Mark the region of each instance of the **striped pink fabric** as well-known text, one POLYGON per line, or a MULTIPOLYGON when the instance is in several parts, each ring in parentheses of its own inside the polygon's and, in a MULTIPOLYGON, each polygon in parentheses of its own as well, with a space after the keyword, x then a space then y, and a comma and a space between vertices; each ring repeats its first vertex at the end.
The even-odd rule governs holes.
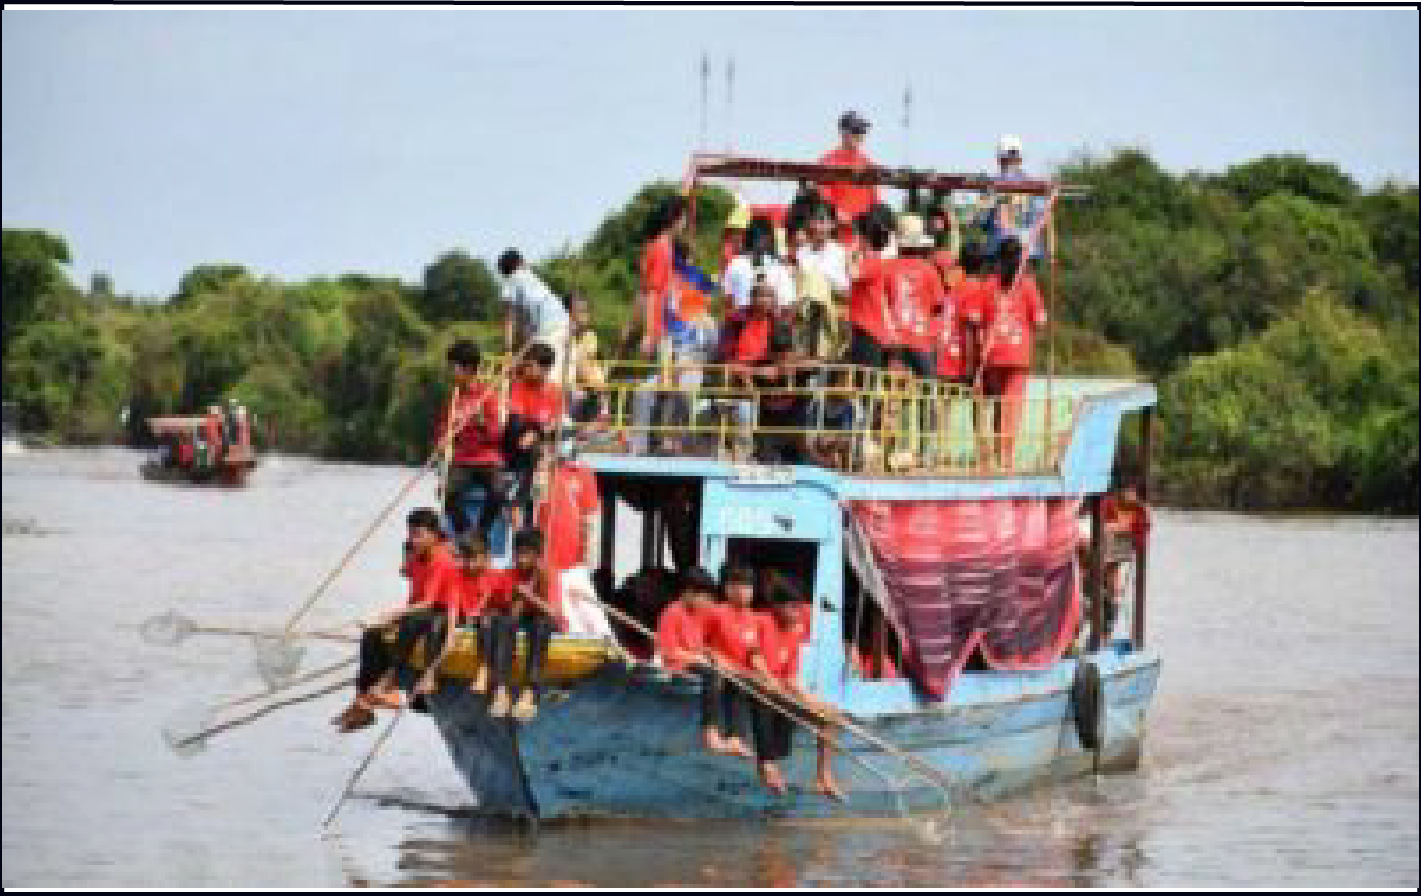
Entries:
POLYGON ((1081 609, 1075 550, 1079 499, 1020 499, 975 501, 900 502, 858 501, 847 502, 847 554, 864 587, 880 605, 903 645, 906 669, 930 697, 942 700, 974 649, 978 649, 989 666, 1000 671, 1042 669, 1060 658, 1073 637, 1081 609))

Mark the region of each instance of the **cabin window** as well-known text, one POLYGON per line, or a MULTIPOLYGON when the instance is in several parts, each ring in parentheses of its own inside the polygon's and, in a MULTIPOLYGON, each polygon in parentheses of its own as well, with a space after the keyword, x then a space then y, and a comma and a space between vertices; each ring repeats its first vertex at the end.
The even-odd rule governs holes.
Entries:
MULTIPOLYGON (((596 475, 602 511, 598 565, 592 576, 600 598, 654 632, 661 610, 675 598, 674 587, 678 571, 700 565, 700 523, 703 482, 700 478, 632 476, 600 473, 596 475)), ((612 627, 623 647, 639 659, 648 660, 654 653, 653 641, 633 628, 613 618, 612 627)))

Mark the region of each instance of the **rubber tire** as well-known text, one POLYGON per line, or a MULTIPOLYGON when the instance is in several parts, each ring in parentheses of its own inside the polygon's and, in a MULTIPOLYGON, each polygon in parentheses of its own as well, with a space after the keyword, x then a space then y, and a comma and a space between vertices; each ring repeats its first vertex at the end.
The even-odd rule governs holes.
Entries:
POLYGON ((1104 742, 1106 704, 1104 694, 1103 678, 1096 663, 1083 658, 1077 660, 1077 666, 1070 693, 1070 704, 1077 734, 1082 747, 1088 751, 1099 752, 1104 742))

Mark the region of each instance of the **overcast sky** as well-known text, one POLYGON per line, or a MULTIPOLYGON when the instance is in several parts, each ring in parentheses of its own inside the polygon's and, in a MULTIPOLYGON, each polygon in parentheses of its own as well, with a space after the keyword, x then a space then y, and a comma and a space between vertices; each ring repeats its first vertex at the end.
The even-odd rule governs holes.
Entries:
POLYGON ((120 292, 167 296, 194 263, 231 260, 289 280, 358 271, 418 280, 425 264, 452 247, 489 257, 513 244, 536 256, 582 238, 646 180, 679 176, 700 137, 700 56, 712 61, 709 125, 712 146, 807 160, 830 148, 838 113, 854 107, 874 122, 868 150, 880 162, 972 171, 987 170, 998 134, 1020 134, 1029 168, 1047 169, 1076 150, 1142 145, 1166 168, 1219 170, 1265 153, 1291 151, 1334 162, 1369 186, 1389 177, 1418 180, 1418 24, 1415 10, 947 10, 308 10, 4 11, 3 24, 3 225, 54 230, 70 241, 76 283, 106 270, 120 292), (733 115, 726 112, 725 60, 736 64, 733 115), (913 96, 910 135, 902 127, 904 84, 913 96))

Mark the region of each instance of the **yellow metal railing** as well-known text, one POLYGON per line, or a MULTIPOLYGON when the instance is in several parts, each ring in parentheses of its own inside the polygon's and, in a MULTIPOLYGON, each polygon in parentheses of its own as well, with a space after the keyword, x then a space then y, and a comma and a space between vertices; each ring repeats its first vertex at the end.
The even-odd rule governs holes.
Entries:
MULTIPOLYGON (((572 383, 574 397, 598 396, 602 414, 599 426, 617 446, 593 451, 710 457, 731 462, 748 462, 776 455, 864 475, 925 476, 1039 475, 1057 472, 1081 402, 1080 395, 1022 398, 1013 404, 1004 398, 984 396, 965 386, 916 377, 903 372, 817 362, 775 367, 777 384, 767 384, 764 369, 737 365, 666 364, 618 361, 601 363, 607 375, 603 384, 572 383), (1015 410, 1014 432, 1006 425, 1015 410)), ((507 357, 488 360, 479 375, 498 386, 506 381, 507 357)))

